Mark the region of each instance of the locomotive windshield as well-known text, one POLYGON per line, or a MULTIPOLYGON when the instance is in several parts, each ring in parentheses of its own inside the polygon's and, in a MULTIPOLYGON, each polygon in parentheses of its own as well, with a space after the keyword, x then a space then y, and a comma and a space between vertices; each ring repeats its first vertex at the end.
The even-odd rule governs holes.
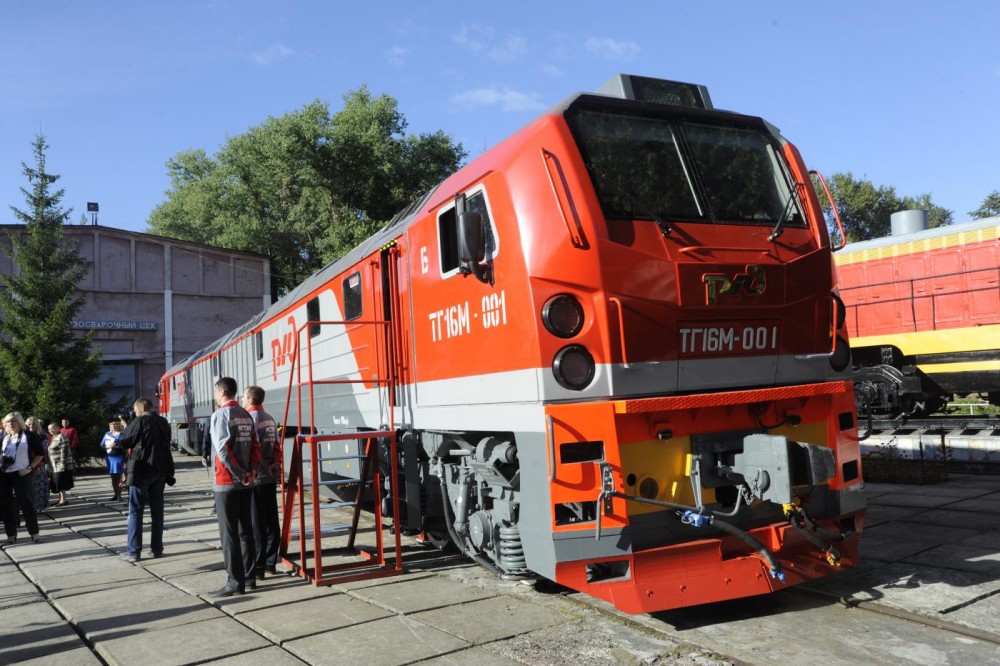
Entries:
POLYGON ((567 120, 581 150, 606 219, 630 219, 675 220, 791 226, 803 226, 804 222, 778 144, 762 125, 736 123, 727 119, 651 116, 628 114, 619 111, 576 107, 567 111, 567 120))

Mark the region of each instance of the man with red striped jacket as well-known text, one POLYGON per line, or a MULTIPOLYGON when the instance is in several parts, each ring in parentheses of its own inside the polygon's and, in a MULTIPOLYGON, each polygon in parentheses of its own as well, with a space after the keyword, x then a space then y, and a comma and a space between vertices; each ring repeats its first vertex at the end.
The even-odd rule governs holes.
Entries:
POLYGON ((225 586, 212 594, 222 597, 245 593, 246 589, 253 589, 257 586, 254 571, 256 557, 251 516, 252 490, 261 456, 260 447, 256 437, 254 420, 236 401, 237 387, 234 378, 224 377, 215 383, 215 398, 218 409, 213 413, 210 425, 214 464, 214 481, 215 503, 221 542, 228 579, 225 586))

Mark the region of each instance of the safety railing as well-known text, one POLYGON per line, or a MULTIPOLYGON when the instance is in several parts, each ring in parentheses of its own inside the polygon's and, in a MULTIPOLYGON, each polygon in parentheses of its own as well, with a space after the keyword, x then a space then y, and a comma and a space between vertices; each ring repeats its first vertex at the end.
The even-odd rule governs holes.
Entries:
POLYGON ((283 423, 288 425, 293 397, 296 403, 295 420, 297 431, 292 439, 293 447, 287 481, 282 477, 283 516, 279 554, 283 562, 293 568, 294 572, 317 586, 394 575, 403 571, 399 518, 397 444, 393 420, 398 372, 398 343, 389 321, 355 321, 308 321, 296 330, 283 423), (337 326, 359 332, 368 327, 374 346, 375 371, 367 377, 320 379, 314 375, 312 336, 303 334, 318 327, 337 326), (316 425, 316 387, 332 385, 363 386, 379 395, 380 412, 385 409, 387 427, 373 431, 321 434, 316 425), (368 485, 373 489, 375 545, 373 551, 356 547, 361 507, 368 485), (361 468, 358 478, 322 479, 323 463, 357 460, 361 468), (389 490, 394 539, 392 562, 387 560, 381 509, 385 485, 389 490), (362 454, 323 456, 322 445, 328 442, 364 441, 362 454), (324 502, 319 489, 346 487, 357 485, 354 500, 324 502), (352 507, 353 512, 350 524, 324 524, 321 510, 352 507), (324 565, 324 555, 335 551, 355 555, 357 560, 324 565), (324 549, 323 538, 348 534, 346 546, 324 549), (379 446, 388 448, 388 479, 384 479, 379 464, 379 446), (292 540, 298 540, 297 553, 290 552, 292 540), (303 411, 303 399, 308 393, 308 413, 303 411))

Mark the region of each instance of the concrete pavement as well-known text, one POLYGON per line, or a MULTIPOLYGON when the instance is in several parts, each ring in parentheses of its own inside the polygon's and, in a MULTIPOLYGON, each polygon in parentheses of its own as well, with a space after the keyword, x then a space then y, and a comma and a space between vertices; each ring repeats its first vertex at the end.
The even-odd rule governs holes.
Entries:
MULTIPOLYGON (((1000 663, 1000 475, 955 475, 946 483, 924 486, 868 484, 870 507, 862 547, 863 565, 811 585, 822 597, 794 589, 773 595, 629 618, 609 613, 605 603, 563 590, 547 594, 526 585, 499 580, 462 557, 442 555, 406 539, 404 575, 319 588, 288 576, 268 577, 254 593, 218 600, 207 595, 226 582, 207 474, 196 459, 177 456, 178 484, 167 490, 165 557, 132 564, 119 559, 126 542, 126 504, 106 501, 112 492, 107 476, 80 476, 67 507, 50 507, 40 519, 43 544, 20 543, 0 553, 0 663, 137 664, 248 663, 287 664, 591 664, 680 664, 775 663, 1000 663), (937 628, 844 607, 839 598, 925 619, 937 628)), ((374 532, 366 514, 362 539, 370 541, 374 532)))
POLYGON ((318 588, 285 574, 265 579, 254 593, 217 600, 208 594, 225 583, 216 519, 211 513, 212 499, 206 473, 197 460, 178 456, 177 486, 167 489, 165 556, 154 560, 147 552, 137 565, 121 560, 126 544, 126 502, 107 502, 112 490, 107 476, 79 476, 67 507, 49 507, 40 518, 43 544, 19 543, 0 554, 0 663, 149 664, 235 663, 298 664, 362 663, 367 664, 560 664, 651 663, 666 653, 681 657, 681 663, 726 663, 680 641, 621 624, 558 595, 541 594, 523 584, 500 581, 462 557, 440 555, 408 541, 407 572, 400 576, 318 588))

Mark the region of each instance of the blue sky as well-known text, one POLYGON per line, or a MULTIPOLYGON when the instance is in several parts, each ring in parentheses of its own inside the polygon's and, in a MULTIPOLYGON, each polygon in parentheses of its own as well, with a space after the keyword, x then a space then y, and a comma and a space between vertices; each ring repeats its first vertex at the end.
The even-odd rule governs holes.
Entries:
POLYGON ((830 3, 750 1, 524 2, 370 2, 224 0, 145 2, 114 0, 36 0, 0 5, 0 223, 14 222, 9 206, 23 207, 21 161, 30 162, 32 138, 41 130, 50 145, 47 168, 58 175, 75 224, 90 200, 100 202, 100 224, 140 231, 169 186, 164 162, 179 151, 200 148, 212 154, 230 137, 318 98, 339 109, 345 92, 363 85, 396 98, 412 132, 445 131, 477 155, 573 92, 594 90, 618 71, 706 84, 717 107, 765 117, 799 147, 808 165, 828 174, 847 170, 908 196, 928 193, 962 222, 1000 182, 1000 49, 995 45, 1000 3, 988 0, 945 2, 857 1, 830 3))

